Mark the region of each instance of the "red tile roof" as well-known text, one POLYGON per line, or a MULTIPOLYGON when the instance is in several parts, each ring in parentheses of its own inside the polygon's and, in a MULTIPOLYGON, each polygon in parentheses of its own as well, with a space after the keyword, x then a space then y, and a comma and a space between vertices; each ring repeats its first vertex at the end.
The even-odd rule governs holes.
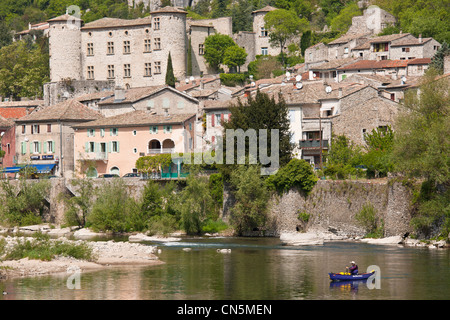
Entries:
POLYGON ((431 58, 415 58, 417 59, 408 60, 408 65, 413 65, 426 64, 430 64, 431 62, 431 58))
POLYGON ((26 108, 18 107, 14 108, 14 107, 9 108, 5 107, 1 107, 3 108, 0 108, 0 116, 1 116, 7 119, 18 119, 23 117, 27 115, 27 110, 26 108))
POLYGON ((339 70, 347 70, 368 69, 372 69, 393 68, 402 68, 407 67, 408 63, 408 60, 382 60, 378 61, 370 60, 361 60, 352 64, 338 68, 336 69, 339 70))

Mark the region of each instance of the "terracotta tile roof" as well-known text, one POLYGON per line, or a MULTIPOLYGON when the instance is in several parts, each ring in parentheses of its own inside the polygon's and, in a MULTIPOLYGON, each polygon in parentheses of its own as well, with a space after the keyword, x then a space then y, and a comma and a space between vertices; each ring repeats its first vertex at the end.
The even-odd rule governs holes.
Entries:
POLYGON ((0 128, 6 128, 10 127, 14 125, 14 122, 12 120, 5 118, 0 115, 0 128))
POLYGON ((253 11, 252 14, 262 12, 268 12, 272 11, 277 10, 277 8, 270 6, 266 6, 266 7, 253 11))
POLYGON ((151 17, 150 16, 142 18, 127 20, 129 19, 110 18, 108 17, 102 18, 86 24, 81 28, 82 30, 93 29, 109 28, 126 27, 144 25, 150 25, 151 21, 151 17))
POLYGON ((102 117, 100 113, 84 105, 75 99, 71 99, 60 103, 37 110, 28 115, 24 117, 19 119, 20 122, 41 121, 63 120, 64 121, 85 121, 98 119, 102 117))
POLYGON ((83 95, 76 98, 75 99, 81 102, 81 101, 100 100, 111 96, 114 95, 114 91, 99 91, 101 92, 96 92, 83 95))
POLYGON ((79 21, 83 21, 82 20, 71 15, 65 14, 64 15, 58 16, 54 18, 47 20, 47 22, 64 21, 68 21, 70 19, 74 19, 79 21))
POLYGON ((8 101, 0 102, 0 108, 5 107, 35 107, 39 106, 44 105, 44 101, 42 100, 27 100, 23 101, 8 101))
POLYGON ((23 117, 27 115, 27 109, 25 108, 16 108, 12 107, 10 108, 6 107, 2 107, 1 109, 0 107, 0 116, 1 116, 8 119, 18 119, 23 117))
POLYGON ((408 61, 408 65, 413 65, 426 64, 430 64, 431 62, 431 58, 415 58, 417 59, 406 60, 408 61))
POLYGON ((378 36, 374 38, 369 39, 369 43, 389 42, 400 39, 402 38, 410 35, 410 33, 402 33, 400 34, 395 34, 380 36, 378 36))
POLYGON ((243 102, 245 102, 246 98, 244 97, 239 97, 241 98, 234 97, 234 98, 227 100, 208 100, 204 102, 204 106, 203 109, 207 111, 209 110, 211 111, 213 110, 228 109, 230 106, 235 105, 238 103, 239 99, 243 102))
POLYGON ((166 6, 157 10, 150 12, 150 14, 161 13, 180 13, 187 14, 188 12, 182 9, 177 7, 166 6))
POLYGON ((314 66, 310 67, 310 70, 329 70, 336 69, 354 62, 358 60, 358 58, 354 58, 350 57, 352 58, 338 59, 329 61, 321 64, 317 66, 314 66))
POLYGON ((107 97, 103 100, 99 102, 99 105, 114 104, 120 104, 133 103, 140 100, 150 96, 161 91, 165 89, 174 91, 184 96, 189 99, 197 100, 193 97, 185 93, 171 87, 167 85, 160 85, 156 86, 140 87, 125 89, 125 100, 115 101, 115 97, 114 95, 107 97))
POLYGON ((391 43, 391 47, 402 46, 407 46, 422 45, 431 40, 432 40, 431 36, 430 38, 422 38, 422 41, 416 38, 412 39, 402 39, 395 41, 391 43))
POLYGON ((73 128, 82 128, 105 127, 118 127, 141 126, 153 125, 162 124, 180 124, 189 119, 197 115, 194 114, 176 114, 168 116, 162 115, 158 115, 150 113, 146 111, 138 110, 140 111, 134 111, 114 116, 104 118, 92 121, 86 122, 73 126, 73 128))
POLYGON ((408 63, 408 60, 382 60, 378 61, 372 60, 361 60, 352 64, 337 68, 337 70, 347 70, 368 69, 372 69, 393 68, 402 68, 407 67, 408 63))
POLYGON ((370 35, 366 33, 362 33, 364 34, 346 34, 328 43, 328 45, 330 45, 346 43, 352 40, 362 38, 367 37, 370 35))

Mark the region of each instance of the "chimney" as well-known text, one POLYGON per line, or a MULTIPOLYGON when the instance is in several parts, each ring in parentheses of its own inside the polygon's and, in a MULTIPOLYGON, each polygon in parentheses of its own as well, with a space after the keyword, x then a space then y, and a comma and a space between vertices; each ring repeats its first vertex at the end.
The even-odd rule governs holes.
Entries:
POLYGON ((419 43, 422 43, 422 34, 419 34, 418 41, 419 39, 419 43))
POLYGON ((341 98, 343 94, 343 91, 341 86, 338 90, 338 98, 341 98))
POLYGON ((119 87, 115 87, 114 94, 114 102, 119 102, 124 100, 125 98, 125 90, 123 88, 118 86, 119 87))
POLYGON ((204 80, 202 79, 200 79, 200 89, 203 90, 204 88, 204 80))

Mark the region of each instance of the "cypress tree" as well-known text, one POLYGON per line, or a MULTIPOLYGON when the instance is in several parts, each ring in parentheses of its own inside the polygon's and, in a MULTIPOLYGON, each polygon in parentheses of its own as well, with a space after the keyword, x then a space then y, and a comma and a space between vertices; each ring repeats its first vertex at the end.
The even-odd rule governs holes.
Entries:
POLYGON ((165 81, 166 84, 174 88, 175 88, 175 83, 176 81, 173 70, 172 61, 170 51, 169 53, 167 67, 165 81))

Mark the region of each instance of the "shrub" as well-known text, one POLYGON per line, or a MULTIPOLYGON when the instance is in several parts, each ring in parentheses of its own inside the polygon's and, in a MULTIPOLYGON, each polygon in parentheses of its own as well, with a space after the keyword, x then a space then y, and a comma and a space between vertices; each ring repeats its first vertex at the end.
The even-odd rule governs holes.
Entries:
POLYGON ((202 227, 202 232, 207 233, 217 233, 221 231, 225 230, 229 228, 229 225, 222 220, 218 219, 218 220, 207 219, 204 223, 202 227))
POLYGON ((277 173, 268 177, 266 181, 267 185, 272 189, 276 190, 279 192, 285 192, 295 187, 303 191, 307 194, 311 192, 318 179, 309 163, 304 160, 294 158, 285 166, 279 169, 277 173))
POLYGON ((366 230, 366 237, 379 238, 383 236, 384 232, 384 224, 383 220, 378 221, 377 215, 377 211, 371 203, 365 203, 362 208, 355 216, 355 218, 360 225, 366 230))
POLYGON ((220 74, 220 78, 222 85, 229 86, 233 87, 237 85, 242 85, 245 83, 246 79, 246 74, 236 74, 228 73, 230 74, 222 73, 220 74))

